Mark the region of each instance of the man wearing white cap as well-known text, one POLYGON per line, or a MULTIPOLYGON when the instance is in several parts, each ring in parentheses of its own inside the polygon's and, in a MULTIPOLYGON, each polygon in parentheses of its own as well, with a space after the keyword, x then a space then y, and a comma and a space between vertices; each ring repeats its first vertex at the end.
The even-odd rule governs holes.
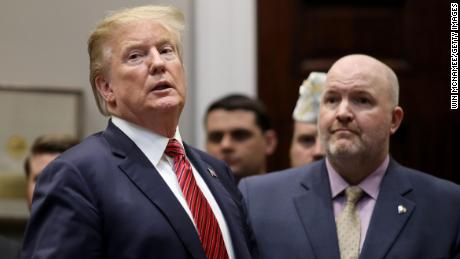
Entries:
POLYGON ((312 72, 299 88, 299 98, 293 113, 294 125, 294 130, 290 150, 290 159, 291 167, 296 167, 304 165, 320 159, 324 157, 324 149, 319 140, 317 126, 317 122, 320 100, 326 79, 326 73, 320 72, 312 72))

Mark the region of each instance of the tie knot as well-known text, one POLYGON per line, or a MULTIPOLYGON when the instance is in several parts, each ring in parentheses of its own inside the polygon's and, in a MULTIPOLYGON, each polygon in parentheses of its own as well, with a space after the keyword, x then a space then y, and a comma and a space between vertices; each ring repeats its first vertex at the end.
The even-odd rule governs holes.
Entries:
POLYGON ((181 156, 185 156, 185 152, 180 143, 175 139, 170 139, 167 145, 165 152, 165 154, 173 158, 179 157, 181 156))
POLYGON ((347 202, 355 204, 361 197, 363 193, 363 190, 358 186, 348 186, 350 187, 346 188, 345 193, 347 200, 347 202))

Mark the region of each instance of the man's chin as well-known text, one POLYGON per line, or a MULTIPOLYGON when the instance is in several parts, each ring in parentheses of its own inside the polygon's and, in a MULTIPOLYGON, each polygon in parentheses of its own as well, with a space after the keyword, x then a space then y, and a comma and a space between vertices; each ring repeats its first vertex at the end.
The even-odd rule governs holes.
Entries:
POLYGON ((229 166, 233 173, 236 177, 241 177, 239 178, 246 176, 240 167, 236 166, 229 165, 229 166))
POLYGON ((185 104, 178 99, 179 98, 173 97, 166 97, 159 100, 156 100, 152 105, 153 108, 159 110, 179 109, 182 109, 184 105, 185 104))
POLYGON ((229 166, 233 173, 236 175, 240 174, 240 173, 239 169, 234 167, 235 166, 229 166))
POLYGON ((351 143, 342 143, 338 144, 334 144, 328 145, 328 152, 331 156, 339 158, 342 157, 346 158, 355 156, 359 154, 359 149, 356 145, 352 145, 351 143))

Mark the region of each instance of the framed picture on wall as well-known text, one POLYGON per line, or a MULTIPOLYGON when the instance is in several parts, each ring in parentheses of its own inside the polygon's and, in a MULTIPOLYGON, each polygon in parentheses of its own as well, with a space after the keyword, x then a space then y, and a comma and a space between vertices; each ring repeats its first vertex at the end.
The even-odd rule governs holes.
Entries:
POLYGON ((0 86, 0 201, 0 220, 6 218, 11 219, 28 217, 28 212, 25 200, 26 192, 23 164, 33 142, 40 135, 53 133, 73 135, 80 138, 82 133, 81 112, 82 92, 78 90, 43 87, 0 86))

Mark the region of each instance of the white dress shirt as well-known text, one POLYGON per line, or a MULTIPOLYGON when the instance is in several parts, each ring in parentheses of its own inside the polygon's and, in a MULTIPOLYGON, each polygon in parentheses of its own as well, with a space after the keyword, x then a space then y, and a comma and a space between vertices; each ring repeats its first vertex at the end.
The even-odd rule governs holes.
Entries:
MULTIPOLYGON (((195 226, 196 227, 192 214, 182 192, 176 175, 174 171, 174 162, 172 158, 164 154, 169 139, 139 126, 112 115, 112 123, 131 139, 144 154, 156 169, 182 206, 195 226)), ((196 182, 209 204, 216 218, 221 231, 224 242, 230 259, 234 259, 235 258, 229 230, 226 222, 221 210, 211 192, 203 179, 189 159, 196 182)), ((174 138, 183 146, 181 137, 179 131, 177 127, 174 138)))

